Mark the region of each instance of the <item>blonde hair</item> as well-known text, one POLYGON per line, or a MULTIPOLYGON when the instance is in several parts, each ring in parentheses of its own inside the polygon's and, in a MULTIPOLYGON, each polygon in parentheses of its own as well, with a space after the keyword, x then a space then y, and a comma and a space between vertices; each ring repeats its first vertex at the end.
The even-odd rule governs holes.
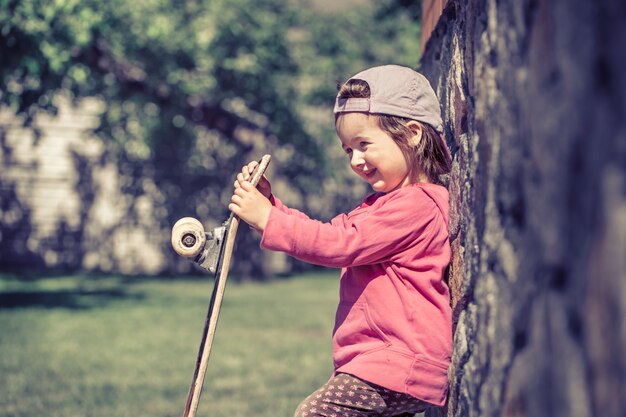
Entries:
MULTIPOLYGON (((452 160, 441 136, 431 125, 410 119, 383 114, 370 114, 376 117, 379 127, 391 136, 402 152, 409 168, 409 177, 412 183, 418 182, 419 173, 424 173, 430 182, 443 185, 447 185, 452 160), (417 146, 412 145, 411 140, 415 133, 407 124, 412 121, 419 123, 422 128, 422 136, 417 146)), ((371 94, 369 85, 365 80, 352 79, 338 86, 338 98, 369 98, 371 94)), ((337 114, 334 118, 336 122, 341 114, 337 114)))

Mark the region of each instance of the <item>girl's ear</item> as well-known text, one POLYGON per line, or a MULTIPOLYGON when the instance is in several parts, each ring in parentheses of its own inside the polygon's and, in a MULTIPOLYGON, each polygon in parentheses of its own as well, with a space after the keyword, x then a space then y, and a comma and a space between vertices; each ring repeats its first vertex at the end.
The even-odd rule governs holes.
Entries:
POLYGON ((412 120, 407 123, 406 126, 410 129, 413 134, 412 135, 409 139, 409 144, 413 147, 417 147, 420 142, 422 138, 423 130, 423 128, 420 122, 412 120))

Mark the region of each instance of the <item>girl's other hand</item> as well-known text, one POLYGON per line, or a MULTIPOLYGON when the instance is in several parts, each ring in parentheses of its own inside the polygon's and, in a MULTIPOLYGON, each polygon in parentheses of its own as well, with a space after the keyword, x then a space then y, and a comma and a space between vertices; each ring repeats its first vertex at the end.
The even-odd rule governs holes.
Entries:
MULTIPOLYGON (((252 161, 243 167, 241 171, 237 176, 237 180, 235 181, 234 185, 235 191, 241 186, 244 181, 249 181, 255 168, 260 164, 256 161, 252 161)), ((257 188, 262 195, 269 199, 271 195, 271 184, 267 179, 264 174, 259 181, 257 188)))
POLYGON ((228 207, 233 213, 239 217, 253 228, 262 234, 268 222, 272 206, 271 202, 255 187, 248 181, 244 181, 235 187, 234 193, 231 199, 231 203, 228 207))

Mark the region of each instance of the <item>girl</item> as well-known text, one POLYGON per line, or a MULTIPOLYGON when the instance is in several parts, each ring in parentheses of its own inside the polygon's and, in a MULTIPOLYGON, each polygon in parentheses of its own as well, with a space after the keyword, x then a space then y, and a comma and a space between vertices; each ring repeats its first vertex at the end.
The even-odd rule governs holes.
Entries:
POLYGON ((333 335, 334 373, 328 382, 301 403, 296 412, 297 417, 322 416, 390 416, 420 412, 430 405, 444 405, 448 383, 447 370, 451 359, 452 342, 450 296, 444 277, 450 258, 448 227, 449 196, 441 178, 450 171, 451 159, 443 138, 439 103, 428 81, 420 74, 406 67, 388 65, 369 69, 355 75, 341 86, 334 107, 336 131, 353 171, 376 191, 348 214, 340 214, 328 223, 319 222, 294 209, 287 208, 272 194, 269 182, 265 178, 256 189, 247 181, 257 162, 251 162, 238 174, 230 210, 262 234, 261 247, 282 252, 311 263, 341 268, 340 298, 333 335))

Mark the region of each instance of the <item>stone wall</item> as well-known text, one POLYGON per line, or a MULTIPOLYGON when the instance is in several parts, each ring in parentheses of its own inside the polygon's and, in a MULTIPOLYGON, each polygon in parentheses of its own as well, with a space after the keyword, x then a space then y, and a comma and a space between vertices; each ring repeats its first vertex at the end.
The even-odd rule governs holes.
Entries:
POLYGON ((478 416, 623 417, 626 411, 626 190, 626 3, 615 0, 486 0, 449 1, 425 49, 420 66, 438 92, 444 109, 447 140, 455 152, 451 192, 451 231, 454 254, 450 275, 456 321, 451 390, 447 410, 440 412, 449 416, 478 416))

